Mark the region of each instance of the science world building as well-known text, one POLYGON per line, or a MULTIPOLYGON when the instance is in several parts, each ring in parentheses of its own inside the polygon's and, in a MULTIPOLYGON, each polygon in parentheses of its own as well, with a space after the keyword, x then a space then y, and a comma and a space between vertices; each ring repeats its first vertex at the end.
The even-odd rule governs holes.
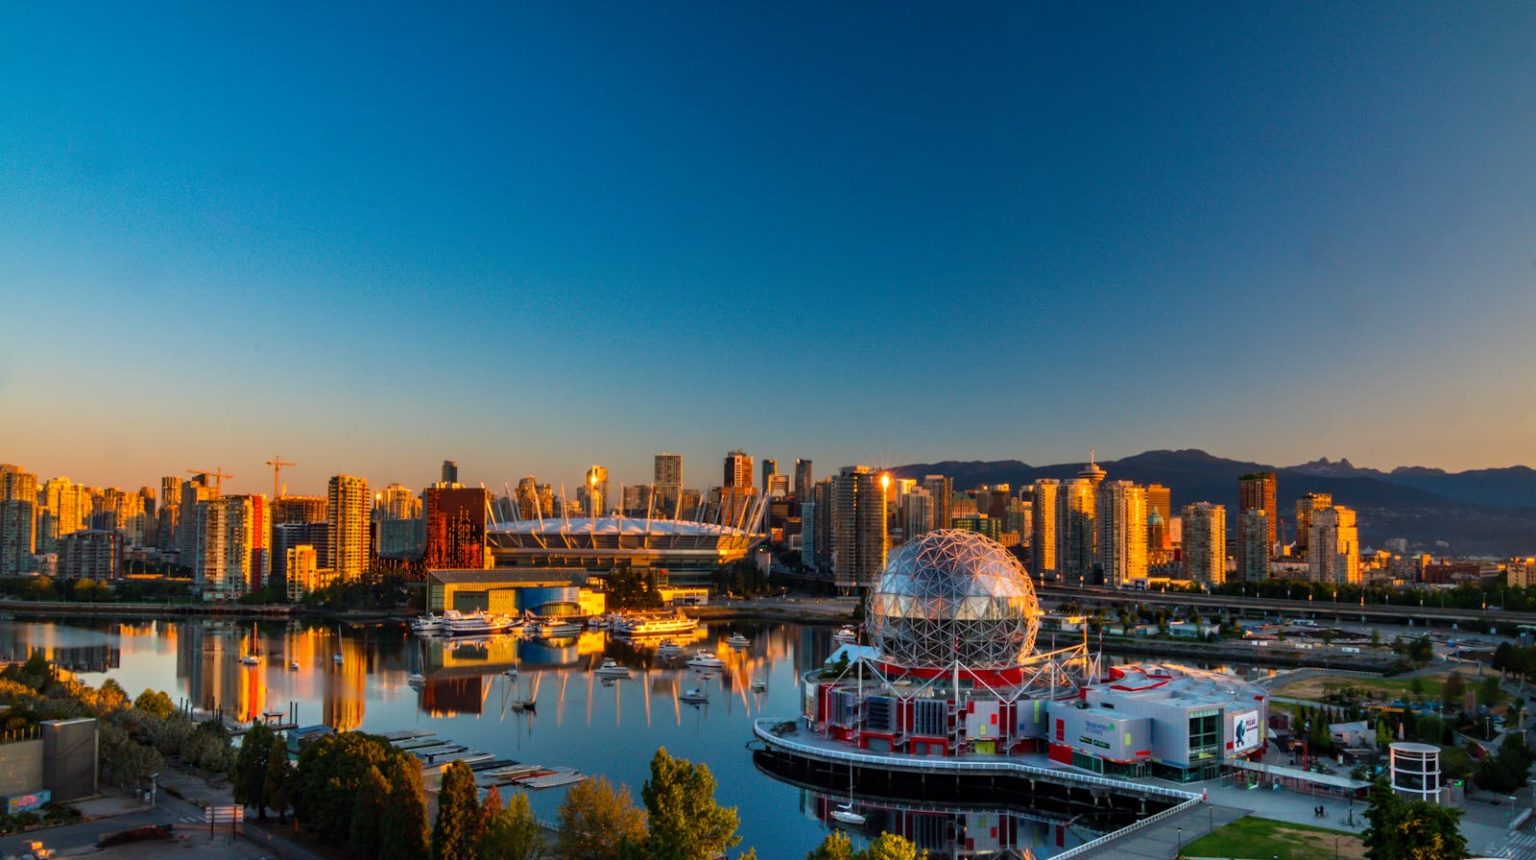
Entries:
POLYGON ((778 755, 878 771, 1020 774, 1072 781, 1075 775, 1132 779, 1153 775, 1184 782, 1216 777, 1230 763, 1263 750, 1268 703, 1266 692, 1231 675, 1169 665, 1104 666, 1083 642, 1062 649, 1036 650, 1041 612, 1031 581, 1017 560, 995 541, 971 532, 941 530, 925 534, 894 552, 868 602, 867 645, 845 645, 821 668, 803 675, 802 712, 796 720, 760 720, 754 730, 766 749, 778 755))

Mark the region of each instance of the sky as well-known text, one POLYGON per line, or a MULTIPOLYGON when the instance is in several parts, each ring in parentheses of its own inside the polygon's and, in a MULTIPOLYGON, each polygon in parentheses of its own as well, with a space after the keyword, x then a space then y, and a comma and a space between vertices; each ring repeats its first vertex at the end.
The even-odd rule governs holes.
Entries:
POLYGON ((224 467, 235 490, 270 489, 273 453, 300 463, 286 474, 293 491, 316 491, 337 471, 421 486, 452 456, 468 481, 498 486, 526 474, 574 486, 588 463, 604 463, 619 481, 647 481, 654 451, 684 452, 689 485, 717 483, 724 451, 837 465, 1017 458, 1037 465, 1184 447, 1280 465, 1344 455, 1361 465, 1466 468, 1536 462, 1536 49, 1536 3, 1004 4, 801 3, 81 4, 0 5, 0 460, 94 484, 136 486, 191 468, 224 467))

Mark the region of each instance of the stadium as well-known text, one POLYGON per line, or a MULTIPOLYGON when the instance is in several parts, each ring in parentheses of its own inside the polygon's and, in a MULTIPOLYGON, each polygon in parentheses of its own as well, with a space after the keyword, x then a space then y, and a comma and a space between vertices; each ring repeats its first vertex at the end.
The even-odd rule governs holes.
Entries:
POLYGON ((561 568, 605 573, 623 567, 666 570, 672 583, 694 580, 706 583, 715 570, 744 558, 763 536, 750 530, 704 522, 612 516, 509 521, 487 524, 486 541, 495 568, 561 568))

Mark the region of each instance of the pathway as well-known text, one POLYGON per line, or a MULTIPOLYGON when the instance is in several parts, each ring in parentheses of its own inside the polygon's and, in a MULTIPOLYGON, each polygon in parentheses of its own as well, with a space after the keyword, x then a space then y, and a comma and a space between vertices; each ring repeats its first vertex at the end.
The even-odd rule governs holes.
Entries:
POLYGON ((1145 858, 1149 860, 1167 860, 1176 856, 1182 846, 1249 814, 1247 810, 1207 803, 1201 804, 1090 851, 1080 856, 1095 858, 1145 858))

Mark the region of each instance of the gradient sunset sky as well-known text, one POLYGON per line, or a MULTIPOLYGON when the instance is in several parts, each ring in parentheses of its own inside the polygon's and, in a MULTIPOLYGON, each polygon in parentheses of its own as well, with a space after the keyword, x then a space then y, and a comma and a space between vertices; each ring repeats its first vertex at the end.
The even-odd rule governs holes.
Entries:
POLYGON ((685 453, 690 486, 715 483, 727 448, 819 466, 1013 457, 1040 464, 1182 446, 1282 465, 1326 455, 1384 468, 1409 463, 1459 468, 1536 462, 1536 3, 1008 4, 590 3, 368 4, 6 4, 0 11, 0 460, 96 484, 137 486, 190 467, 225 466, 240 491, 270 488, 269 456, 298 460, 289 486, 311 492, 337 471, 421 486, 450 455, 468 480, 496 485, 528 473, 573 486, 593 461, 627 481, 647 480, 653 451, 685 453))

